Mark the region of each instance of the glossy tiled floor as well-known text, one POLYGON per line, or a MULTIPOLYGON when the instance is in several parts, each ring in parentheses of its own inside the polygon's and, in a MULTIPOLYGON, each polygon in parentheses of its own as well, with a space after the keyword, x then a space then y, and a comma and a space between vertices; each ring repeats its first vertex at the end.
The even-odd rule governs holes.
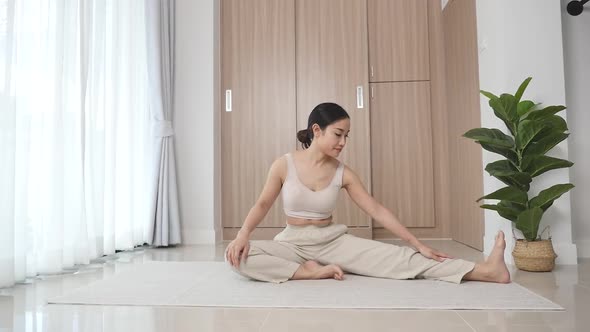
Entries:
MULTIPOLYGON (((470 311, 435 311, 333 310, 259 309, 205 308, 191 307, 146 307, 47 305, 46 299, 97 280, 103 279, 121 271, 150 260, 167 261, 222 261, 225 244, 218 245, 190 246, 165 249, 141 249, 131 252, 121 253, 81 269, 75 273, 45 277, 7 289, 0 289, 0 332, 11 331, 175 331, 336 331, 340 332, 353 331, 510 331, 590 331, 590 259, 581 260, 578 266, 558 266, 554 272, 541 274, 518 271, 512 268, 513 280, 565 307, 565 312, 470 311)), ((482 259, 482 254, 452 241, 427 241, 430 245, 454 256, 477 261, 482 259)))

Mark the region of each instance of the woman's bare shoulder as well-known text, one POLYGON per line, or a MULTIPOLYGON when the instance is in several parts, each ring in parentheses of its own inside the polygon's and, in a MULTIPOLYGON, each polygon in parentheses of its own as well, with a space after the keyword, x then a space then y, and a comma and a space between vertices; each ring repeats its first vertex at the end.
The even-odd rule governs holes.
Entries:
POLYGON ((354 170, 347 165, 343 163, 344 165, 343 175, 342 186, 346 187, 352 183, 360 180, 358 176, 354 170))
POLYGON ((287 158, 286 154, 283 155, 275 159, 272 164, 270 170, 271 175, 277 176, 280 177, 282 183, 285 179, 287 175, 287 158))

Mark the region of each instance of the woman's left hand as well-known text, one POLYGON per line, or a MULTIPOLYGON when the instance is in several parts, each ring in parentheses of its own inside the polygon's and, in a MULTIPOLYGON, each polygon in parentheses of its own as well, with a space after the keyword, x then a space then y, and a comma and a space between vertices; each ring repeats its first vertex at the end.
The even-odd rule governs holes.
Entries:
POLYGON ((433 249, 425 245, 421 245, 417 247, 418 251, 424 256, 428 258, 433 259, 440 262, 444 261, 447 258, 452 258, 452 257, 446 254, 433 249))

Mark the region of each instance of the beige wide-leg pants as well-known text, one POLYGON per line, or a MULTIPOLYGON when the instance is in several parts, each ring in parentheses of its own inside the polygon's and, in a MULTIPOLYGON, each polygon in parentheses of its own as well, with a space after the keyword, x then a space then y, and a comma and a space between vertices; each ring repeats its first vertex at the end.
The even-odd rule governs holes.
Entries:
POLYGON ((394 279, 409 279, 420 278, 441 280, 456 283, 460 283, 464 275, 474 269, 475 263, 459 259, 450 259, 440 262, 425 257, 412 248, 384 243, 377 241, 360 238, 347 234, 347 226, 333 223, 324 226, 309 225, 303 226, 297 226, 289 225, 272 240, 250 241, 250 250, 246 260, 240 260, 239 269, 232 267, 233 271, 243 276, 262 281, 281 283, 290 280, 301 264, 309 260, 314 260, 323 265, 335 264, 341 267, 344 272, 367 276, 394 279))

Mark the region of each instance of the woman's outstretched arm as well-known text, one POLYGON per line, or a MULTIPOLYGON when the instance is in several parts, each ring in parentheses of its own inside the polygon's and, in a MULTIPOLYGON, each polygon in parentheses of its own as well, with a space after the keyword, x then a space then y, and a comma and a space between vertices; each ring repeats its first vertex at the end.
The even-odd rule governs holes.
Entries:
POLYGON ((235 239, 227 246, 227 259, 234 267, 238 267, 241 259, 246 259, 249 249, 249 239, 251 234, 266 215, 281 191, 282 184, 281 177, 281 173, 286 167, 284 158, 279 158, 273 162, 270 168, 265 185, 258 199, 247 215, 243 224, 235 239))
POLYGON ((343 186, 347 191, 352 200, 364 211, 388 230, 417 249, 420 253, 427 257, 441 261, 445 258, 451 258, 447 255, 437 251, 425 245, 418 240, 399 220, 390 210, 386 208, 371 196, 366 190, 356 173, 349 168, 345 167, 343 182, 343 186))
POLYGON ((266 215, 274 203, 280 193, 282 185, 281 178, 281 169, 286 166, 281 164, 285 162, 282 157, 273 162, 268 173, 266 182, 258 199, 247 215, 241 228, 237 236, 244 235, 249 236, 266 215))

